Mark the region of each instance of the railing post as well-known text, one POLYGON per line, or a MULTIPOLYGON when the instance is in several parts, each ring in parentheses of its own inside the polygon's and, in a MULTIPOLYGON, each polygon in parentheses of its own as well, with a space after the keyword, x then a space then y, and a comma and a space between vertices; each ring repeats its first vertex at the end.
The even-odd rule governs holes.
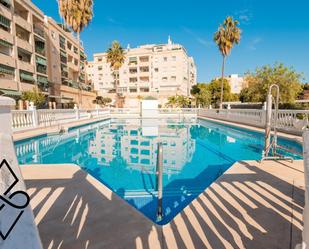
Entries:
POLYGON ((78 108, 77 104, 74 104, 74 108, 76 117, 76 120, 79 120, 80 118, 79 108, 78 108))
POLYGON ((7 97, 1 97, 0 95, 0 115, 1 125, 0 134, 1 132, 4 134, 12 134, 12 127, 13 127, 11 111, 12 107, 15 106, 15 100, 7 97))
POLYGON ((262 108, 261 116, 261 120, 260 120, 262 125, 265 126, 266 124, 266 120, 267 106, 267 102, 264 102, 262 108))
POLYGON ((36 107, 33 102, 30 102, 29 109, 30 110, 32 111, 33 125, 34 127, 38 127, 39 121, 38 122, 38 117, 36 107))

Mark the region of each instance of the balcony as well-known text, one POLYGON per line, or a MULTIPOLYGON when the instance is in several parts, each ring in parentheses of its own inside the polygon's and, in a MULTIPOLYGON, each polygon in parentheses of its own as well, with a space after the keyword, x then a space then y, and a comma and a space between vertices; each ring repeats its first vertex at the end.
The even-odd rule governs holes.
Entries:
POLYGON ((22 28, 28 31, 29 32, 31 32, 31 25, 22 17, 17 14, 14 14, 14 19, 16 24, 20 26, 22 28))
POLYGON ((11 44, 6 42, 7 41, 0 40, 0 61, 7 66, 14 67, 15 67, 15 61, 13 57, 11 56, 12 52, 12 46, 11 44))
POLYGON ((31 53, 33 52, 33 48, 31 44, 28 42, 18 37, 16 37, 17 46, 20 48, 21 48, 31 53))
POLYGON ((67 64, 70 69, 75 72, 78 72, 79 70, 78 65, 74 64, 74 63, 69 61, 67 64))
POLYGON ((17 82, 15 82, 15 70, 13 67, 9 67, 5 65, 1 64, 0 65, 0 88, 16 90, 18 89, 17 84, 17 82))
POLYGON ((33 76, 33 73, 22 70, 18 71, 20 72, 20 81, 23 83, 30 84, 34 84, 35 80, 33 76))
POLYGON ((13 35, 6 31, 2 29, 0 29, 0 39, 1 39, 12 44, 14 43, 14 40, 13 35))
POLYGON ((39 25, 34 24, 33 27, 33 31, 37 36, 38 34, 41 38, 45 39, 45 35, 44 28, 39 25))
POLYGON ((34 66, 31 64, 27 62, 21 61, 19 59, 18 64, 18 68, 24 71, 25 71, 29 72, 34 73, 34 66))
POLYGON ((49 85, 48 78, 43 76, 38 75, 37 78, 37 84, 40 90, 44 92, 48 92, 49 90, 49 85))
POLYGON ((18 84, 14 79, 10 79, 2 78, 1 76, 1 72, 0 75, 0 88, 2 89, 6 89, 18 91, 18 84))
POLYGON ((46 57, 45 44, 45 42, 40 40, 38 40, 35 38, 34 37, 35 41, 34 40, 35 44, 35 51, 36 53, 45 57, 46 57))
POLYGON ((2 9, 1 7, 0 15, 1 15, 10 20, 11 20, 11 13, 9 9, 4 7, 2 9))

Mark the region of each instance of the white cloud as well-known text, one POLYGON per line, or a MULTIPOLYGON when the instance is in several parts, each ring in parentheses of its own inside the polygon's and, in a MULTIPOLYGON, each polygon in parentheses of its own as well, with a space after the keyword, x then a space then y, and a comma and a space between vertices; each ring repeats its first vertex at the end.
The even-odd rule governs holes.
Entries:
POLYGON ((257 45, 261 43, 263 41, 261 37, 257 37, 253 39, 249 42, 248 48, 251 50, 255 50, 257 49, 257 45))
POLYGON ((250 24, 250 20, 251 21, 253 16, 251 12, 250 13, 249 9, 245 9, 237 11, 234 13, 236 20, 237 18, 240 22, 240 24, 244 24, 246 25, 250 24))
POLYGON ((191 36, 193 36, 191 37, 197 41, 195 42, 197 42, 206 47, 208 47, 212 45, 213 45, 212 41, 207 39, 205 39, 199 36, 193 31, 190 29, 186 27, 182 27, 182 30, 191 36))

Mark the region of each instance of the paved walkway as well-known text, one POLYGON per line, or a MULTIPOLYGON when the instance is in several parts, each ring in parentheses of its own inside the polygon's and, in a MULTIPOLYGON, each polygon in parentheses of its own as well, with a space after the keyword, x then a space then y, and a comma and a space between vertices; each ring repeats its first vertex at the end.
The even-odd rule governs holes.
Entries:
POLYGON ((84 172, 74 165, 45 165, 23 166, 22 170, 31 199, 31 203, 44 248, 82 249, 103 248, 112 249, 129 248, 153 249, 167 248, 171 249, 182 248, 251 248, 275 248, 286 249, 294 248, 301 240, 303 200, 303 161, 285 162, 264 162, 260 164, 254 161, 236 163, 229 170, 188 206, 169 224, 161 227, 154 224, 92 177, 84 172))

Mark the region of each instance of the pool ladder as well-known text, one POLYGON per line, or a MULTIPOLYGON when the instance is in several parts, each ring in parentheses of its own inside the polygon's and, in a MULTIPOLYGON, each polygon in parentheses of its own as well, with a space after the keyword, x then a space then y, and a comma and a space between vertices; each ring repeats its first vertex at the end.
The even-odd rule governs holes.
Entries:
POLYGON ((264 149, 262 152, 262 157, 261 161, 266 160, 289 160, 293 161, 293 157, 289 157, 278 154, 277 149, 278 147, 282 149, 283 149, 283 147, 279 147, 277 143, 277 128, 278 118, 279 102, 280 90, 278 85, 276 84, 272 84, 269 88, 267 97, 266 114, 265 136, 265 142, 264 149), (272 89, 275 88, 276 90, 276 98, 274 102, 275 109, 274 116, 273 118, 272 104, 273 100, 272 93, 272 89), (272 133, 272 121, 273 123, 273 136, 272 133), (270 152, 272 152, 272 156, 269 156, 270 152))
POLYGON ((157 221, 161 221, 163 217, 162 201, 163 195, 163 146, 161 142, 158 143, 157 152, 157 156, 156 175, 156 188, 158 195, 158 203, 156 217, 157 217, 157 221))

